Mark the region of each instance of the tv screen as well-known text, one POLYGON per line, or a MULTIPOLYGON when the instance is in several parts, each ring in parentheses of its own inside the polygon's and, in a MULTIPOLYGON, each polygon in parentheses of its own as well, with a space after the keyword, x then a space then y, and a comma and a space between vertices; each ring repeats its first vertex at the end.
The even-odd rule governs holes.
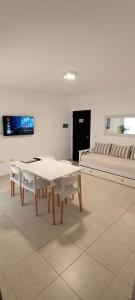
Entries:
POLYGON ((4 136, 22 135, 25 135, 34 134, 34 117, 32 116, 3 116, 3 132, 4 136))

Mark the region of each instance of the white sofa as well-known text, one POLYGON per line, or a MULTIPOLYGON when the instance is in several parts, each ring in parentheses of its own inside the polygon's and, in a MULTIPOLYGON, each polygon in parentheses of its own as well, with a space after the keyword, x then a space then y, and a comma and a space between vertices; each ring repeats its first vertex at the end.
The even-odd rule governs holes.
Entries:
POLYGON ((79 165, 83 167, 82 172, 92 175, 100 177, 120 183, 135 188, 135 160, 129 158, 127 159, 113 156, 109 155, 106 155, 95 153, 90 149, 87 149, 79 151, 79 165))

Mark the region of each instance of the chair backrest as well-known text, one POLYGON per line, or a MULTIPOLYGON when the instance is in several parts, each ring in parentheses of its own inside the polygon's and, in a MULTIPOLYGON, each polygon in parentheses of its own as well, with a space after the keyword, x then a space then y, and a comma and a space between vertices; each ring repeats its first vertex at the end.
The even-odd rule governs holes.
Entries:
POLYGON ((62 199, 67 198, 72 199, 72 195, 77 192, 80 192, 79 181, 79 176, 77 175, 71 175, 62 177, 59 181, 57 186, 56 184, 56 190, 61 198, 62 199))
POLYGON ((32 182, 34 179, 34 175, 31 173, 27 171, 23 170, 22 173, 22 180, 25 181, 32 182))
POLYGON ((18 174, 19 176, 20 172, 20 168, 16 166, 12 165, 10 165, 10 172, 12 172, 12 173, 17 175, 18 174))
POLYGON ((27 190, 32 191, 30 192, 35 192, 35 178, 34 174, 31 173, 27 171, 23 170, 22 173, 22 187, 26 189, 27 190))
POLYGON ((44 182, 43 178, 40 177, 35 175, 34 174, 24 170, 22 173, 22 185, 24 188, 29 190, 33 192, 37 192, 35 191, 39 188, 43 188, 44 186, 44 182))
POLYGON ((78 175, 68 175, 70 176, 65 176, 60 179, 60 182, 62 186, 70 186, 76 183, 77 183, 78 186, 78 175))
POLYGON ((15 182, 19 184, 21 184, 22 178, 22 173, 20 168, 16 166, 11 164, 10 167, 10 180, 15 182))
POLYGON ((60 162, 62 162, 66 164, 70 164, 71 166, 72 162, 71 161, 65 160, 60 160, 60 162))

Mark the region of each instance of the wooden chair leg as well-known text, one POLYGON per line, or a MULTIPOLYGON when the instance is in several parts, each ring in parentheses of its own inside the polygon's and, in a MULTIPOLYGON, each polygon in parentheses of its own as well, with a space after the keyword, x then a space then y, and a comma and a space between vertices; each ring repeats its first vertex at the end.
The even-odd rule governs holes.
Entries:
POLYGON ((80 208, 80 212, 82 212, 82 200, 81 193, 78 193, 79 203, 80 208))
POLYGON ((48 213, 50 213, 50 209, 51 201, 51 191, 49 191, 48 196, 48 213))
POLYGON ((63 220, 64 210, 64 201, 61 201, 61 216, 60 223, 63 224, 63 220))
POLYGON ((67 206, 67 198, 65 198, 65 203, 67 206))
POLYGON ((45 195, 46 199, 48 195, 47 191, 48 193, 47 186, 45 189, 45 195))
POLYGON ((21 190, 21 201, 23 207, 24 204, 24 186, 21 190))
POLYGON ((57 201, 59 207, 60 205, 60 198, 58 192, 57 194, 57 201))
POLYGON ((44 188, 42 188, 42 197, 44 198, 45 197, 44 188))
POLYGON ((22 194, 22 189, 20 185, 20 195, 21 205, 23 206, 24 201, 22 200, 24 200, 22 194))
POLYGON ((52 224, 55 225, 56 224, 55 221, 55 199, 54 186, 51 186, 51 198, 52 212, 52 224))
POLYGON ((38 197, 36 193, 35 196, 35 206, 36 212, 36 216, 38 216, 38 197))
POLYGON ((15 182, 13 182, 13 197, 15 194, 15 182))

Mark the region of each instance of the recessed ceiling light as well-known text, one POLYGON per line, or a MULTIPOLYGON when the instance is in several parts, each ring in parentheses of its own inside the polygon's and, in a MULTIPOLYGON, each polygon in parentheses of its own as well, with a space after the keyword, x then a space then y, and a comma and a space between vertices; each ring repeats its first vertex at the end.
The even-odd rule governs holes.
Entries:
POLYGON ((77 76, 76 73, 77 72, 72 71, 68 71, 68 72, 64 74, 63 78, 67 80, 75 80, 77 76))

